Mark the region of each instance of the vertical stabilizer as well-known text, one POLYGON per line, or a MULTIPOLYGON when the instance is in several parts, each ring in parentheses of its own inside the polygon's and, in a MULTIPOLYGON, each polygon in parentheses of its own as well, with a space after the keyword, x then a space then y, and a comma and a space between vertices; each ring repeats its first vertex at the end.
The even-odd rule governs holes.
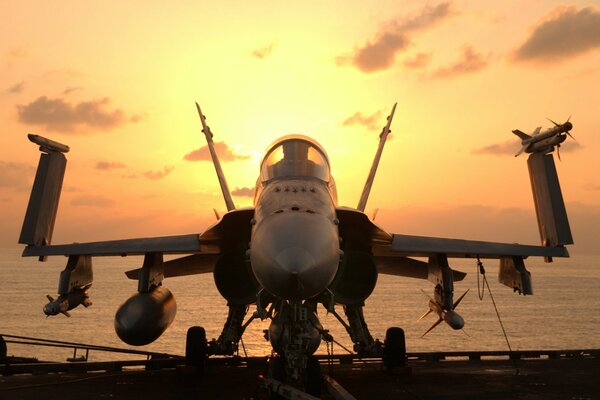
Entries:
POLYGON ((385 126, 384 126, 380 135, 380 139, 378 148, 369 174, 366 182, 360 199, 357 208, 359 211, 364 212, 366 205, 379 163, 388 134, 390 133, 390 128, 397 104, 395 103, 392 109, 390 114, 387 118, 387 122, 385 126))
POLYGON ((56 217, 67 160, 63 153, 69 151, 69 147, 37 135, 29 134, 29 139, 40 146, 41 154, 33 186, 18 243, 36 246, 50 245, 56 217))
POLYGON ((212 139, 213 135, 210 129, 206 123, 205 117, 202 113, 199 105, 196 101, 196 106, 198 111, 201 123, 203 128, 202 130, 206 137, 207 143, 211 156, 217 175, 224 199, 228 211, 235 209, 235 205, 228 187, 227 182, 222 169, 215 150, 213 141, 212 139))
POLYGON ((546 246, 557 246, 573 244, 573 240, 559 182, 554 161, 552 154, 532 153, 527 160, 528 165, 538 223, 542 244, 546 246))

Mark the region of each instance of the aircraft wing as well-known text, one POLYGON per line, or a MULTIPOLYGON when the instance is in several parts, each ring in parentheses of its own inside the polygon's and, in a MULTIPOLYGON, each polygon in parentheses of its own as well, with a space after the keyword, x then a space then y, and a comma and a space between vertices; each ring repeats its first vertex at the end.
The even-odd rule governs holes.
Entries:
POLYGON ((23 256, 39 256, 72 255, 113 256, 138 255, 143 255, 150 252, 158 252, 166 254, 175 254, 199 252, 201 247, 199 234, 188 234, 190 235, 171 236, 147 238, 140 238, 120 240, 80 243, 40 246, 27 246, 23 252, 23 256))
POLYGON ((222 248, 227 246, 229 242, 249 241, 250 233, 250 221, 254 212, 253 208, 244 208, 230 211, 220 220, 201 234, 192 234, 173 236, 156 237, 82 243, 51 245, 27 245, 22 256, 36 256, 40 257, 60 255, 112 256, 143 255, 147 253, 178 254, 190 254, 194 253, 211 254, 219 254, 222 248))
POLYGON ((393 234, 389 249, 400 255, 409 256, 426 257, 438 254, 443 254, 448 257, 457 258, 489 258, 518 257, 538 256, 543 257, 568 257, 569 253, 565 247, 561 246, 552 247, 491 242, 433 237, 405 235, 401 234, 393 234))

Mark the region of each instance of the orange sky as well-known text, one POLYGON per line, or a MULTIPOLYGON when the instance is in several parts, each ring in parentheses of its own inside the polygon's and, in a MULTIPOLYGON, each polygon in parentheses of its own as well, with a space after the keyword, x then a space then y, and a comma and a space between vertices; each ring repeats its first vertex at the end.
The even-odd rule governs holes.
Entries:
MULTIPOLYGON (((231 188, 251 188, 257 178, 259 158, 268 144, 283 134, 300 133, 314 137, 329 151, 341 205, 356 206, 377 145, 377 136, 393 103, 398 102, 392 138, 387 145, 366 211, 378 209, 377 223, 394 232, 535 243, 538 239, 525 157, 513 158, 519 143, 510 130, 532 131, 538 125, 549 126, 546 116, 562 122, 571 114, 576 140, 565 143, 558 169, 576 241, 574 253, 600 252, 596 236, 600 231, 600 137, 598 130, 600 110, 600 2, 537 1, 469 2, 382 1, 375 5, 356 1, 300 2, 142 2, 40 2, 26 1, 5 3, 0 18, 0 123, 4 155, 0 161, 0 216, 3 221, 0 245, 12 246, 16 244, 39 152, 25 137, 30 131, 72 146, 54 238, 55 243, 198 232, 214 221, 212 208, 225 209, 211 163, 188 160, 183 157, 205 145, 193 101, 199 101, 218 142, 224 142, 223 166, 231 188)), ((235 197, 238 205, 251 205, 243 190, 235 197)))

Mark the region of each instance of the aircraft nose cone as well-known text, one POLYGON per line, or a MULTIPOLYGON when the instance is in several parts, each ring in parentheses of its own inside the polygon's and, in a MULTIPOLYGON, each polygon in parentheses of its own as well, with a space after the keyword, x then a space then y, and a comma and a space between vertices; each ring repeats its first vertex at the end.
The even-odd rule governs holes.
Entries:
POLYGON ((49 316, 50 315, 56 315, 60 312, 59 307, 56 303, 50 303, 46 305, 45 305, 43 309, 44 314, 49 316))
POLYGON ((464 319, 457 313, 453 311, 448 311, 444 318, 444 319, 446 323, 454 329, 457 330, 462 329, 464 326, 464 319))
POLYGON ((297 275, 306 270, 310 269, 315 263, 315 259, 308 251, 303 248, 297 247, 289 247, 281 251, 275 258, 276 263, 285 271, 286 271, 293 275, 297 275))
POLYGON ((339 243, 337 233, 332 222, 320 215, 295 213, 272 215, 259 223, 253 233, 250 254, 251 265, 258 282, 268 291, 278 297, 291 300, 299 300, 311 298, 317 295, 327 288, 333 279, 337 270, 339 262, 339 243))

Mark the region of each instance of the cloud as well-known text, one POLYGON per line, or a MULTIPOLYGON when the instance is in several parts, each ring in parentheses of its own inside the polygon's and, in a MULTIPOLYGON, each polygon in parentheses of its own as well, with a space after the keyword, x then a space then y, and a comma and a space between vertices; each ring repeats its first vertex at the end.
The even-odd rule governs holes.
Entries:
POLYGON ((571 57, 600 47, 600 9, 590 6, 577 10, 575 6, 567 7, 562 6, 556 8, 543 20, 535 26, 529 37, 525 41, 513 54, 513 61, 548 61, 553 62, 566 59, 571 57))
POLYGON ((351 55, 341 55, 336 58, 336 62, 338 66, 343 66, 351 64, 363 72, 367 73, 371 73, 388 69, 394 64, 397 53, 407 48, 411 41, 410 34, 432 27, 452 15, 451 7, 449 2, 445 2, 433 7, 428 6, 423 9, 420 14, 414 17, 391 21, 385 24, 383 28, 370 40, 362 46, 355 46, 351 55))
POLYGON ((81 87, 67 87, 62 93, 62 95, 66 95, 71 93, 77 91, 81 90, 81 87))
POLYGON ((269 45, 253 50, 251 54, 252 56, 253 57, 261 60, 271 55, 275 45, 274 43, 270 43, 269 45))
MULTIPOLYGON (((471 153, 481 155, 481 154, 504 155, 515 155, 522 147, 519 141, 511 140, 507 140, 507 141, 486 146, 478 149, 474 149, 471 153)), ((568 140, 561 144, 560 148, 560 152, 563 153, 567 152, 567 153, 579 150, 582 146, 577 142, 572 140, 568 140)))
POLYGON ((432 53, 418 53, 411 59, 409 59, 404 62, 404 66, 410 69, 420 69, 426 67, 430 62, 432 57, 432 53))
POLYGON ((106 107, 110 101, 107 97, 99 100, 86 101, 75 104, 68 103, 64 99, 60 98, 51 99, 45 96, 43 96, 26 105, 17 105, 19 121, 28 124, 45 126, 49 130, 54 131, 71 132, 83 126, 96 129, 107 130, 124 123, 125 119, 124 112, 120 109, 108 110, 106 107))
POLYGON ((174 169, 174 166, 170 165, 172 166, 166 166, 162 169, 164 170, 152 171, 147 171, 143 173, 144 177, 145 177, 151 180, 157 180, 162 179, 169 175, 174 169))
POLYGON ((521 147, 520 143, 514 140, 507 140, 507 141, 499 143, 492 144, 484 147, 472 150, 472 154, 482 154, 505 155, 509 154, 514 155, 518 152, 521 147))
POLYGON ((382 123, 381 116, 381 111, 378 111, 370 115, 363 115, 363 113, 359 112, 354 113, 352 116, 343 121, 342 126, 349 126, 360 125, 368 128, 372 130, 375 130, 379 128, 379 123, 382 123))
POLYGON ((130 116, 129 121, 133 123, 137 123, 146 118, 147 114, 145 113, 141 113, 143 114, 135 114, 130 116))
POLYGON ((562 152, 572 152, 580 150, 580 149, 584 147, 578 142, 571 140, 567 140, 561 144, 560 151, 562 152))
POLYGON ((363 72, 370 73, 388 69, 392 66, 395 60, 396 53, 407 46, 410 40, 402 34, 394 32, 384 32, 379 34, 375 40, 367 43, 362 48, 355 48, 353 56, 341 56, 336 59, 337 66, 341 66, 350 63, 363 72))
POLYGON ((31 183, 35 175, 35 167, 29 164, 24 163, 0 161, 0 187, 4 187, 20 191, 28 191, 31 187, 31 183))
POLYGON ((12 86, 7 89, 7 92, 15 94, 20 93, 22 92, 25 86, 25 82, 23 81, 20 82, 12 86))
POLYGON ((253 197, 254 195, 254 188, 243 187, 241 188, 236 188, 232 191, 232 195, 236 196, 245 197, 253 197))
POLYGON ((110 207, 114 205, 114 201, 110 199, 100 195, 81 195, 79 196, 75 196, 71 201, 71 205, 78 206, 106 208, 110 207))
MULTIPOLYGON (((215 150, 218 156, 220 161, 227 161, 242 160, 249 159, 251 156, 238 154, 233 152, 231 148, 224 142, 214 142, 215 150)), ((208 145, 206 145, 185 155, 183 158, 188 161, 211 161, 210 151, 209 153, 208 145)))
POLYGON ((9 50, 8 53, 8 57, 12 59, 24 59, 29 57, 30 53, 29 49, 26 45, 21 47, 15 48, 9 50))
POLYGON ((473 73, 481 70, 487 66, 488 64, 487 60, 482 55, 478 53, 470 46, 464 46, 462 54, 462 58, 456 62, 448 66, 437 69, 433 74, 433 77, 438 78, 450 78, 465 74, 473 73))
POLYGON ((98 161, 100 162, 97 162, 95 168, 99 170, 106 170, 121 169, 126 168, 126 165, 120 162, 119 162, 98 161))

